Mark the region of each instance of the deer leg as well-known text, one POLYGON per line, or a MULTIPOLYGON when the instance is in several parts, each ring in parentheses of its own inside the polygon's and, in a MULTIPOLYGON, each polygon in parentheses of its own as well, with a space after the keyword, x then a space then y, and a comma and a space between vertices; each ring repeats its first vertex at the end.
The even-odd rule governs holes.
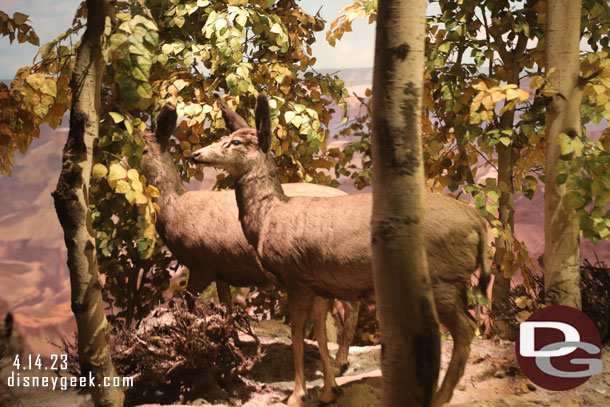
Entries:
POLYGON ((233 300, 229 284, 220 280, 216 280, 216 284, 217 292, 219 300, 226 308, 228 313, 231 314, 233 305, 233 300))
POLYGON ((289 398, 287 404, 290 407, 302 407, 307 391, 304 370, 304 328, 305 322, 309 315, 311 310, 312 300, 311 296, 297 291, 292 292, 288 291, 288 298, 291 322, 292 344, 294 361, 295 375, 294 391, 289 398))
POLYGON ((205 270, 193 269, 189 269, 189 273, 188 284, 186 289, 191 295, 186 296, 186 300, 188 308, 191 312, 194 310, 196 300, 204 289, 210 284, 213 280, 206 275, 205 270))
POLYGON ((338 386, 335 381, 334 370, 332 366, 327 344, 327 335, 325 322, 327 313, 330 306, 330 300, 320 297, 315 297, 313 303, 313 309, 312 314, 314 333, 317 341, 323 368, 324 383, 320 399, 321 403, 330 403, 335 400, 335 396, 333 392, 333 388, 338 386))
POLYGON ((451 359, 440 389, 437 391, 433 405, 437 407, 449 402, 456 386, 463 375, 470 351, 470 345, 475 333, 476 324, 469 312, 465 303, 457 305, 455 314, 447 321, 442 321, 453 336, 453 347, 451 359))
POLYGON ((348 356, 349 348, 353 340, 358 320, 358 314, 360 303, 356 301, 353 302, 341 301, 344 309, 344 317, 343 328, 341 332, 339 347, 335 358, 334 367, 335 376, 341 376, 349 368, 348 356))

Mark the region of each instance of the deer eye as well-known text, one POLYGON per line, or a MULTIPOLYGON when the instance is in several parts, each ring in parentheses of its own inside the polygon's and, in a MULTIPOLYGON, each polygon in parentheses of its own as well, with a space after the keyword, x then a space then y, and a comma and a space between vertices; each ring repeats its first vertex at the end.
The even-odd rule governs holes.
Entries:
POLYGON ((235 146, 243 145, 241 144, 243 143, 239 140, 232 140, 230 143, 230 145, 235 146))

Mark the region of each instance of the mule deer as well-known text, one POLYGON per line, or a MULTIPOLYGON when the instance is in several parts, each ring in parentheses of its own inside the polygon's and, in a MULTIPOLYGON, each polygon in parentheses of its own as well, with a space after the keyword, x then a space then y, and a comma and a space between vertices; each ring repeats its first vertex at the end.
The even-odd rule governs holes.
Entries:
MULTIPOLYGON (((146 177, 148 182, 160 190, 158 201, 161 211, 157 220, 156 227, 164 242, 179 262, 189 268, 190 272, 187 290, 196 296, 212 282, 216 280, 219 297, 225 305, 230 306, 232 301, 229 285, 269 287, 274 278, 260 267, 256 254, 245 239, 239 223, 234 191, 186 191, 168 148, 168 142, 176 124, 177 117, 175 108, 167 103, 158 115, 155 132, 144 136, 146 144, 139 171, 146 177)), ((358 304, 344 304, 346 309, 345 322, 335 362, 336 370, 341 373, 347 366, 348 349, 353 338, 358 312, 358 304)), ((346 193, 334 188, 304 183, 284 185, 290 195, 316 196, 340 196, 346 193)), ((324 322, 328 307, 328 300, 317 297, 313 319, 324 322)), ((223 112, 227 126, 231 129, 243 124, 230 112, 223 112)), ((325 343, 319 345, 327 347, 325 343)))
MULTIPOLYGON (((222 168, 236 178, 236 197, 241 224, 246 238, 259 255, 262 265, 287 287, 291 316, 295 374, 295 388, 289 400, 289 406, 301 406, 306 390, 303 371, 303 324, 306 316, 305 312, 312 294, 348 300, 357 300, 374 297, 371 252, 371 224, 372 200, 370 194, 352 195, 328 198, 308 197, 287 197, 280 183, 273 158, 269 152, 272 136, 269 105, 265 97, 259 95, 255 112, 256 128, 241 128, 218 142, 193 153, 195 162, 222 168)), ((463 374, 476 324, 467 307, 467 292, 471 284, 471 274, 480 266, 479 288, 485 294, 490 275, 485 253, 487 238, 486 223, 475 209, 452 198, 427 193, 424 221, 424 235, 430 274, 439 319, 453 335, 454 345, 450 363, 441 386, 435 397, 435 406, 450 401, 454 389, 463 374)), ((327 355, 321 353, 325 376, 321 402, 331 402, 334 397, 331 389, 334 382, 327 355)), ((397 310, 397 312, 414 312, 417 310, 397 310)))

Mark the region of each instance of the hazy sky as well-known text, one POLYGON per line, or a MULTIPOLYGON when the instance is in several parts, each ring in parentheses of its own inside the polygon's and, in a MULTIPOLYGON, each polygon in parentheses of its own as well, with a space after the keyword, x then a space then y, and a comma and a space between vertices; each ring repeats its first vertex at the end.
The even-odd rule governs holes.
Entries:
MULTIPOLYGON (((355 21, 353 25, 354 32, 345 34, 342 40, 333 48, 326 42, 325 37, 326 30, 317 33, 317 41, 313 46, 314 54, 317 58, 316 68, 345 68, 372 67, 373 63, 374 41, 374 27, 362 21, 355 21)), ((52 40, 69 27, 80 0, 0 0, 0 10, 12 15, 16 11, 28 14, 35 29, 40 38, 41 45, 52 40)), ((27 43, 19 44, 16 40, 11 45, 7 37, 0 37, 0 78, 5 79, 12 78, 19 67, 30 65, 39 48, 27 43)), ((322 7, 320 14, 326 19, 328 24, 335 19, 340 10, 345 4, 349 4, 351 0, 304 0, 299 2, 307 12, 314 14, 322 7)))

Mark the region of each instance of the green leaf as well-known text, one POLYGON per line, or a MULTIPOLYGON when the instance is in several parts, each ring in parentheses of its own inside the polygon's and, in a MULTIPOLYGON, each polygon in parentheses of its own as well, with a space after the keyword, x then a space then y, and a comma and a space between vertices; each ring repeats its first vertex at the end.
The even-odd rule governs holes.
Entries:
POLYGON ((148 79, 146 75, 144 74, 140 68, 137 67, 132 70, 132 76, 136 79, 143 81, 147 81, 148 79))
POLYGON ((561 149, 561 155, 563 156, 571 154, 574 150, 574 148, 572 144, 572 139, 565 133, 560 133, 558 136, 558 143, 561 149))
POLYGON ((137 88, 137 93, 140 97, 149 99, 152 98, 152 88, 150 84, 148 83, 142 83, 144 84, 140 84, 137 88))
POLYGON ((448 41, 446 41, 442 43, 438 48, 439 51, 446 53, 451 49, 451 43, 448 41))
POLYGON ((126 128, 127 131, 130 135, 133 134, 133 126, 130 120, 124 120, 124 124, 126 128))
POLYGON ((510 138, 506 136, 503 136, 498 139, 503 145, 504 145, 508 147, 511 143, 511 139, 510 138))

